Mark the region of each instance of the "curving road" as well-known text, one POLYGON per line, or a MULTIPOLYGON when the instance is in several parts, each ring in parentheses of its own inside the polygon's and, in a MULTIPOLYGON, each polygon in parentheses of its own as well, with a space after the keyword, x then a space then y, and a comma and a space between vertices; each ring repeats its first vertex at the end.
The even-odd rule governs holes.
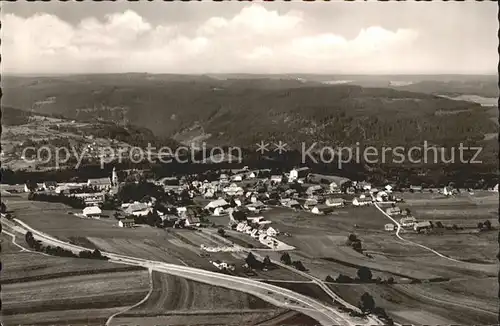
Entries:
MULTIPOLYGON (((311 298, 280 287, 260 282, 250 279, 217 273, 191 267, 172 264, 105 252, 101 254, 108 256, 111 262, 144 267, 153 270, 186 278, 213 285, 236 290, 251 294, 279 307, 283 307, 301 312, 316 320, 325 326, 340 325, 352 326, 363 325, 380 325, 383 324, 372 318, 366 319, 356 318, 351 316, 346 313, 340 312, 311 298)), ((25 223, 17 219, 13 219, 27 231, 30 231, 39 238, 48 244, 60 247, 77 252, 89 249, 62 241, 42 232, 34 229, 25 223)))
POLYGON ((388 214, 382 209, 379 207, 377 203, 374 203, 374 205, 382 214, 388 218, 394 223, 397 225, 396 237, 405 242, 413 245, 416 246, 420 247, 433 253, 440 257, 444 258, 448 260, 460 263, 467 263, 462 261, 451 258, 445 255, 440 253, 433 249, 423 245, 403 238, 400 234, 400 232, 402 228, 401 224, 398 222, 388 214))

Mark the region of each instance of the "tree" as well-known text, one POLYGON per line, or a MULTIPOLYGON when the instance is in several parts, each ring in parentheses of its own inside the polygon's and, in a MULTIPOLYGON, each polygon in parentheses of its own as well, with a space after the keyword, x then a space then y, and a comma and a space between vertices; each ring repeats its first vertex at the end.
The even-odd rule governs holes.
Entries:
POLYGON ((225 236, 225 231, 223 230, 225 229, 219 228, 217 232, 219 232, 217 233, 223 237, 225 236))
POLYGON ((491 222, 488 220, 487 219, 484 223, 483 222, 484 226, 487 230, 491 230, 492 228, 491 222))
POLYGON ((234 211, 233 214, 233 218, 237 221, 246 221, 247 216, 246 216, 245 212, 241 211, 234 211))
POLYGON ((359 241, 352 242, 351 247, 356 251, 361 253, 362 251, 362 246, 361 241, 357 240, 359 241))
POLYGON ((444 226, 441 221, 437 221, 436 223, 436 227, 439 228, 444 228, 444 226))
POLYGON ((409 208, 405 208, 405 211, 407 216, 411 216, 411 210, 409 208))
POLYGON ((483 228, 484 226, 482 222, 479 222, 477 225, 477 227, 480 231, 484 229, 483 228))
POLYGON ((375 302, 373 298, 369 293, 365 292, 361 297, 359 305, 359 307, 363 313, 369 313, 373 311, 375 307, 375 302))
POLYGON ((387 284, 394 284, 394 278, 393 277, 389 277, 387 280, 387 284))
POLYGON ((358 279, 362 282, 369 282, 371 281, 373 276, 371 271, 368 267, 362 266, 357 271, 357 275, 358 279))
POLYGON ((266 255, 263 261, 264 266, 267 267, 272 265, 272 263, 269 256, 267 255, 266 255))
POLYGON ((336 278, 335 282, 340 283, 352 283, 353 281, 354 280, 350 277, 343 274, 341 274, 336 278))
POLYGON ((1 202, 0 208, 0 212, 2 213, 6 213, 7 209, 5 203, 3 202, 1 202))
POLYGON ((350 234, 348 237, 348 241, 353 242, 359 241, 358 240, 358 239, 356 235, 354 234, 350 234))
POLYGON ((250 252, 245 260, 245 261, 250 268, 254 269, 259 267, 259 262, 251 252, 250 252))
POLYGON ((329 274, 327 277, 326 275, 325 282, 334 283, 335 281, 329 274))
POLYGON ((292 262, 291 259, 290 255, 286 252, 284 253, 283 253, 280 259, 281 262, 286 265, 291 265, 292 262))
POLYGON ((295 268, 300 271, 307 271, 307 270, 301 261, 295 261, 292 263, 295 268))
POLYGON ((27 243, 30 247, 33 247, 34 243, 34 238, 32 232, 28 231, 25 235, 25 239, 27 243))

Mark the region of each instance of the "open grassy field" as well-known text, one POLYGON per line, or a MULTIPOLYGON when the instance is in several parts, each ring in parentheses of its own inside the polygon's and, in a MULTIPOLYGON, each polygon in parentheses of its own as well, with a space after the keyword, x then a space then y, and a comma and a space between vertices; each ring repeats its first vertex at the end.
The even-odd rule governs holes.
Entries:
POLYGON ((1 275, 2 293, 2 317, 4 325, 16 325, 20 324, 41 325, 67 324, 76 325, 102 325, 109 316, 118 311, 121 307, 134 304, 142 299, 148 291, 148 278, 146 270, 101 261, 82 259, 53 257, 27 252, 11 252, 2 254, 2 271, 1 275))
POLYGON ((170 275, 153 272, 153 290, 147 300, 141 304, 113 319, 112 325, 133 324, 140 321, 140 325, 155 325, 168 323, 170 325, 248 325, 256 324, 265 320, 270 320, 284 313, 287 310, 277 308, 255 297, 244 293, 200 283, 170 275))
POLYGON ((329 285, 334 291, 353 304, 357 303, 364 292, 368 292, 374 297, 376 305, 383 308, 396 320, 414 325, 441 325, 448 324, 471 325, 484 325, 496 323, 498 312, 497 300, 498 286, 495 279, 490 278, 482 280, 466 280, 427 284, 417 284, 377 285, 373 284, 329 285))

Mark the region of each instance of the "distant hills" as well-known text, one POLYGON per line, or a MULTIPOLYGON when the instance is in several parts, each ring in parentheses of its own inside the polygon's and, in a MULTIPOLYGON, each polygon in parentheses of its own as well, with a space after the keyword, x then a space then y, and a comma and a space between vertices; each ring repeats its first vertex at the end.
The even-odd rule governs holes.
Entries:
POLYGON ((294 147, 305 141, 347 146, 360 142, 366 144, 406 145, 428 140, 440 145, 452 145, 464 140, 481 141, 486 133, 498 132, 489 112, 476 103, 452 100, 432 94, 453 94, 471 92, 480 95, 493 95, 493 80, 490 76, 462 78, 450 76, 430 81, 421 76, 331 76, 309 75, 182 75, 110 74, 45 77, 3 77, 3 105, 44 114, 58 114, 71 119, 111 121, 119 125, 131 124, 151 130, 159 139, 174 138, 181 142, 205 141, 212 145, 227 145, 252 147, 261 140, 282 140, 294 147), (354 80, 346 84, 324 84, 333 80, 354 80), (388 85, 397 78, 406 82, 394 87, 388 85), (355 84, 387 85, 384 87, 363 87, 355 84))

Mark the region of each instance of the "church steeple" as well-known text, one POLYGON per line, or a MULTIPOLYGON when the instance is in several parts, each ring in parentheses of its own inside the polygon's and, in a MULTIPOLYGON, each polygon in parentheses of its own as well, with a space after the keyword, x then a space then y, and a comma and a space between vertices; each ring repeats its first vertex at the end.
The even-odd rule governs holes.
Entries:
POLYGON ((118 184, 118 178, 115 167, 113 167, 112 174, 112 179, 111 179, 113 186, 117 186, 118 184))

